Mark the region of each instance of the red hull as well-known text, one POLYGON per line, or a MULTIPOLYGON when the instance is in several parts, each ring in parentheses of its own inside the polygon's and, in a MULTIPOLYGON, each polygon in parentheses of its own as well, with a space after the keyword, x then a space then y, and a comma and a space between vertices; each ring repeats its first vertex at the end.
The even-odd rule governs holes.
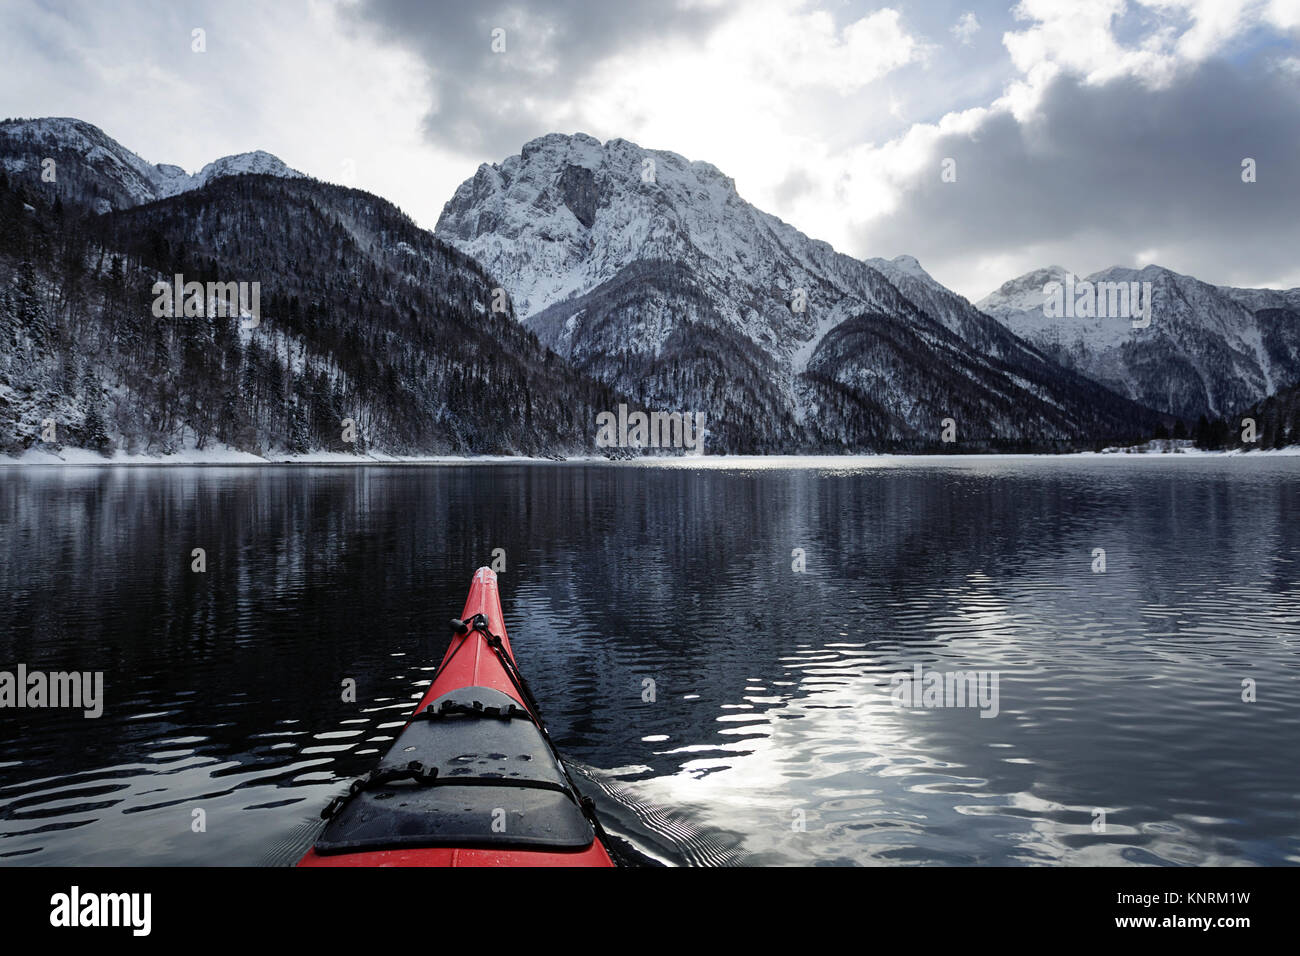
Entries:
POLYGON ((297 865, 301 867, 613 867, 613 862, 598 840, 588 849, 579 853, 477 849, 468 848, 462 849, 436 848, 413 850, 399 850, 329 856, 315 854, 315 850, 310 850, 297 865))
MULTIPOLYGON (((613 867, 614 863, 597 837, 586 849, 555 851, 523 849, 461 848, 442 847, 397 849, 337 854, 319 854, 313 847, 297 865, 341 867, 430 866, 440 867, 461 866, 613 867)), ((442 660, 437 676, 412 714, 418 714, 444 694, 464 687, 487 687, 507 695, 541 724, 539 716, 527 705, 484 635, 479 630, 470 630, 463 635, 454 636, 442 660)), ((484 566, 476 572, 460 619, 468 621, 480 614, 487 618, 487 631, 500 637, 506 654, 513 659, 499 600, 496 574, 484 566)))

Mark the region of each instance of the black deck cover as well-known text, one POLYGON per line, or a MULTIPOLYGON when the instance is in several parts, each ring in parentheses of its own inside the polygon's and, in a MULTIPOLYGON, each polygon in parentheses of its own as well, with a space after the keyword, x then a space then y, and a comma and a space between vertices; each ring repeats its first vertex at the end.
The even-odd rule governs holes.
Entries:
POLYGON ((403 768, 414 761, 439 771, 433 784, 402 780, 365 789, 351 797, 335 814, 314 846, 318 853, 362 852, 386 849, 453 846, 462 847, 580 849, 591 845, 595 833, 577 803, 556 758, 538 727, 507 694, 485 687, 466 687, 444 695, 431 704, 429 710, 472 708, 516 709, 512 718, 456 712, 432 719, 415 719, 404 729, 378 767, 403 768))

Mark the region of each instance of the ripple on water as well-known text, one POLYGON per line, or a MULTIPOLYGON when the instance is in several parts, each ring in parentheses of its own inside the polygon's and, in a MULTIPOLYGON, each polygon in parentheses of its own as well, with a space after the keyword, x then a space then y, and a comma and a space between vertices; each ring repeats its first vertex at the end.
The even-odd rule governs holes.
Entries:
POLYGON ((623 850, 640 861, 666 864, 1293 865, 1300 861, 1300 772, 1293 749, 1300 732, 1300 524, 1300 464, 1277 459, 1182 462, 981 459, 741 468, 522 466, 429 469, 86 469, 61 477, 6 472, 0 546, 15 559, 0 568, 0 661, 105 670, 107 706, 96 721, 59 711, 0 713, 0 858, 10 863, 291 863, 318 831, 318 808, 379 759, 427 685, 444 644, 443 620, 460 611, 469 574, 491 544, 516 557, 500 580, 511 639, 548 722, 623 850), (998 716, 963 708, 904 710, 890 701, 891 679, 922 669, 997 673, 998 716), (230 559, 211 563, 203 585, 165 571, 172 542, 198 534, 230 559), (195 809, 222 823, 206 837, 189 829, 195 809), (808 573, 791 571, 790 548, 805 548, 808 573), (1090 571, 1096 547, 1106 549, 1107 572, 1090 571), (356 680, 356 703, 342 700, 341 681, 356 680))

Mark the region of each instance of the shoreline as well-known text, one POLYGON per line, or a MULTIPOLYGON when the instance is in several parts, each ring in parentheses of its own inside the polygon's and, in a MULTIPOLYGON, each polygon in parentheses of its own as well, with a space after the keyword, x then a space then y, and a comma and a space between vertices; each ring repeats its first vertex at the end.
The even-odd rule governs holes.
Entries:
POLYGON ((88 449, 68 448, 59 454, 30 449, 21 456, 0 456, 0 468, 151 467, 301 467, 440 466, 511 464, 602 464, 638 467, 714 468, 730 466, 799 467, 850 467, 867 464, 1043 459, 1078 460, 1184 459, 1214 459, 1252 457, 1300 457, 1300 444, 1279 449, 1209 451, 1191 448, 1173 450, 1046 452, 924 454, 876 453, 833 455, 671 455, 613 459, 600 455, 578 455, 561 458, 515 455, 359 456, 328 452, 270 458, 230 449, 193 450, 165 456, 128 455, 119 453, 108 459, 88 449))

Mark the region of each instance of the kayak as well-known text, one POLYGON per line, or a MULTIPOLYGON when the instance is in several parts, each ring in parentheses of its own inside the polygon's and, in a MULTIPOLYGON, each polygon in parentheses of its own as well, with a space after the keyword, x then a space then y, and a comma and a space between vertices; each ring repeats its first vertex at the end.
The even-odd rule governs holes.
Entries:
POLYGON ((592 803, 577 790, 542 723, 535 700, 515 663, 501 612, 496 574, 485 566, 476 570, 461 618, 452 621, 453 637, 425 695, 377 768, 356 781, 321 813, 329 822, 298 866, 536 866, 613 867, 592 803))

